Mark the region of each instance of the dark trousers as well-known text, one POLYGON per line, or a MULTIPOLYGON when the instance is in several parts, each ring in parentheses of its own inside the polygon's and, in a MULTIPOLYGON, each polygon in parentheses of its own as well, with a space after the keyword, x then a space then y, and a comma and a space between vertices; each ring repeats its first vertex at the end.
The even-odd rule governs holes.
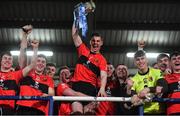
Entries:
POLYGON ((178 115, 179 116, 180 114, 180 112, 175 113, 169 114, 169 116, 174 115, 178 115))
MULTIPOLYGON (((97 92, 97 91, 96 87, 89 83, 80 81, 78 82, 73 82, 72 85, 72 89, 79 92, 83 93, 90 96, 96 96, 97 92)), ((84 101, 80 102, 83 104, 81 105, 86 105, 91 102, 82 102, 84 101)))
POLYGON ((21 105, 17 106, 17 115, 45 115, 44 112, 41 111, 37 109, 31 107, 19 106, 21 105))
POLYGON ((15 115, 15 111, 14 108, 13 108, 6 106, 0 106, 0 115, 15 115))
POLYGON ((73 82, 72 87, 73 90, 83 93, 90 96, 96 96, 97 92, 97 91, 96 87, 89 83, 80 81, 78 82, 73 82))

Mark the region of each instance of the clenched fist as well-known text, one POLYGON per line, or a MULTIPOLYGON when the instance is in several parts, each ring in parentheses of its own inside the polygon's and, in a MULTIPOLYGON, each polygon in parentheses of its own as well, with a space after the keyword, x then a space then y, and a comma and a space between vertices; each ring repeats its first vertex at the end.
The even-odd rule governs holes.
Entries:
POLYGON ((33 28, 32 25, 26 25, 22 27, 23 32, 25 32, 27 34, 31 33, 33 28))

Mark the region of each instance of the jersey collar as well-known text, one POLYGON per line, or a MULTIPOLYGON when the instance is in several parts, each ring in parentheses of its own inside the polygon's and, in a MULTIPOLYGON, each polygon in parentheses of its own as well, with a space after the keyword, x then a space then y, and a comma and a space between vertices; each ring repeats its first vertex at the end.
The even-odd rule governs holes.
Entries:
POLYGON ((149 67, 147 71, 148 72, 142 73, 141 74, 138 70, 138 74, 141 75, 145 75, 149 73, 149 67))

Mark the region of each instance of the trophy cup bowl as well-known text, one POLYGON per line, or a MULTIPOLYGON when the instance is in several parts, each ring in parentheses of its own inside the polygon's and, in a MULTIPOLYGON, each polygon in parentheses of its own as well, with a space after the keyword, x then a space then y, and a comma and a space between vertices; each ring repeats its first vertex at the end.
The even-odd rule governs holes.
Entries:
POLYGON ((91 0, 90 1, 85 3, 84 6, 85 4, 86 13, 94 12, 96 7, 94 2, 91 0))

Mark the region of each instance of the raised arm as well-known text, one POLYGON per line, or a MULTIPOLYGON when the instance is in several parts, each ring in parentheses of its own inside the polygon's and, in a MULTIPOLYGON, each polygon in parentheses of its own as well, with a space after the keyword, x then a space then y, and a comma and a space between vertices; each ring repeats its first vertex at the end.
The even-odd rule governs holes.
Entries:
POLYGON ((31 43, 31 45, 33 48, 34 54, 31 61, 30 65, 26 66, 22 71, 23 73, 23 77, 27 76, 29 72, 33 69, 36 63, 37 55, 39 43, 37 40, 33 40, 31 43))
POLYGON ((27 38, 28 34, 30 34, 32 31, 32 26, 31 25, 27 25, 22 27, 22 31, 21 34, 22 32, 22 37, 20 47, 20 54, 18 58, 18 62, 20 67, 20 69, 23 69, 26 65, 27 67, 27 60, 26 51, 28 44, 27 46, 28 42, 27 38))
POLYGON ((74 24, 73 23, 72 30, 72 35, 73 41, 76 47, 78 47, 82 44, 82 40, 78 33, 77 27, 76 29, 74 24))

